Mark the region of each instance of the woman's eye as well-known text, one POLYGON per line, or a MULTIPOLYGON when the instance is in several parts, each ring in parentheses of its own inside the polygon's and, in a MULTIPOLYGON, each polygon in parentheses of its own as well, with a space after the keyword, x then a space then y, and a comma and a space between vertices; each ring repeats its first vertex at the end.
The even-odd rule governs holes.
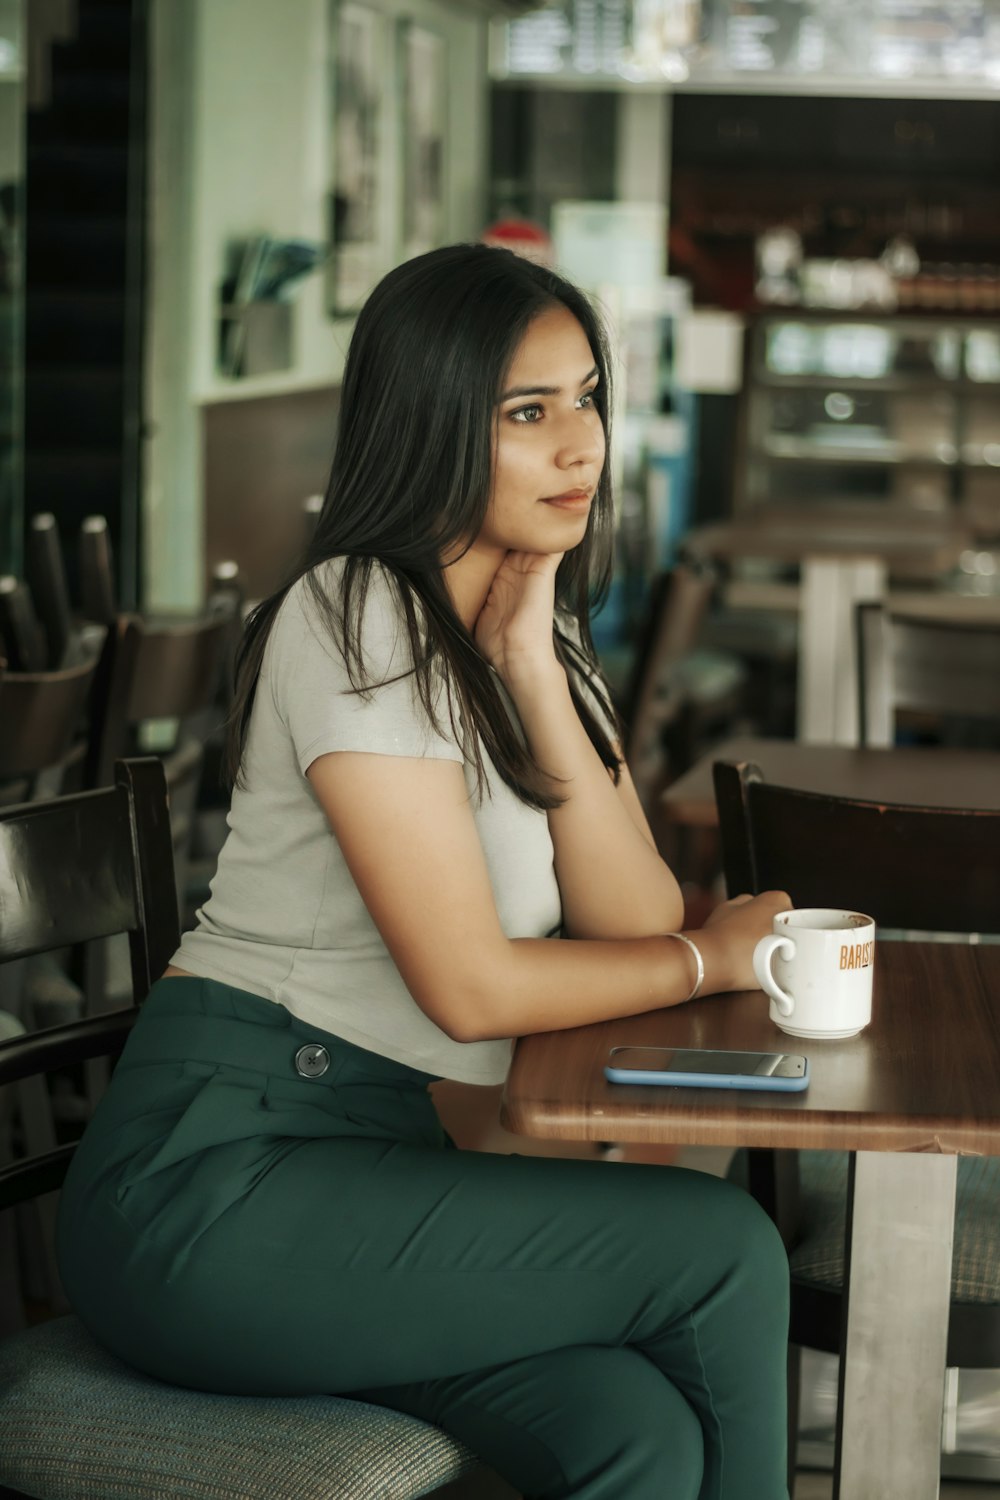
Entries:
POLYGON ((592 390, 582 394, 579 400, 579 404, 582 408, 587 409, 593 408, 594 404, 595 392, 592 390))
POLYGON ((533 424, 540 420, 542 413, 542 407, 539 405, 532 405, 520 408, 510 413, 511 419, 522 424, 533 424))

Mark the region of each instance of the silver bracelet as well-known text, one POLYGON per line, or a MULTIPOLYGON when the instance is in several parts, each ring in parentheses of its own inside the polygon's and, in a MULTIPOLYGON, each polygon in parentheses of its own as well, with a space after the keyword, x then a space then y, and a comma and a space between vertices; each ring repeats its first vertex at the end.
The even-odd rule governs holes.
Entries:
POLYGON ((697 997, 702 987, 705 977, 705 968, 702 955, 698 947, 692 939, 680 932, 672 932, 663 935, 667 937, 678 939, 690 949, 694 956, 697 968, 695 984, 683 1004, 697 997))

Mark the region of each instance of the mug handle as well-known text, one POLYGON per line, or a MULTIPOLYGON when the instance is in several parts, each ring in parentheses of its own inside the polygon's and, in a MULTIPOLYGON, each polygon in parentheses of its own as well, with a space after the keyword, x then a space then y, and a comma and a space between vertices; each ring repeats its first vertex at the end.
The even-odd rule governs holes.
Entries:
POLYGON ((795 954, 795 945, 792 939, 784 935, 772 933, 762 938, 757 944, 753 954, 752 963, 755 976, 762 989, 771 997, 782 1015, 787 1018, 792 1015, 794 1008, 794 999, 777 984, 771 968, 771 958, 777 952, 790 959, 795 954))

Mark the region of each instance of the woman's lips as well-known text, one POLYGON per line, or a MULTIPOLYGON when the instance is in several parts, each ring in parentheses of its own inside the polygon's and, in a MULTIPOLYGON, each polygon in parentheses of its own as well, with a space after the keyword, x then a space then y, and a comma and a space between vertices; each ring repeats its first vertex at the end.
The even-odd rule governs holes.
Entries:
POLYGON ((582 490, 574 490, 550 497, 544 497, 543 503, 567 510, 580 512, 585 511, 589 508, 591 501, 590 492, 582 490))

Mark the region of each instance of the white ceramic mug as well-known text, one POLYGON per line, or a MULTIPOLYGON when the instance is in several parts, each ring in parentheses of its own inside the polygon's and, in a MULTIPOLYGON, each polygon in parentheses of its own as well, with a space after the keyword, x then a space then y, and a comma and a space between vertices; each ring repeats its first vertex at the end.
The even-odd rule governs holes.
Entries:
POLYGON ((759 941, 753 955, 753 969, 759 984, 770 997, 769 1016, 781 1030, 796 1037, 825 1039, 854 1036, 870 1022, 876 931, 874 920, 865 914, 837 909, 815 908, 784 911, 773 917, 773 932, 759 941))

